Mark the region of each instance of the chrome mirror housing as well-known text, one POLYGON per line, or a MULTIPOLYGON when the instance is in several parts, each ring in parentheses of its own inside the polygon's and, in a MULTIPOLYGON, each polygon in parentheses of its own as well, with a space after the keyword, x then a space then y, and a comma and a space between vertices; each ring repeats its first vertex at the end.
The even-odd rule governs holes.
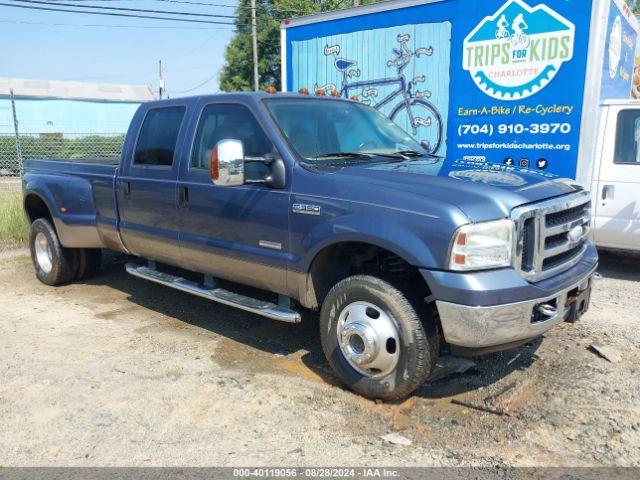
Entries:
POLYGON ((244 166, 244 151, 242 141, 234 139, 223 139, 216 144, 211 154, 210 171, 212 181, 215 185, 223 187, 243 185, 245 183, 244 166))

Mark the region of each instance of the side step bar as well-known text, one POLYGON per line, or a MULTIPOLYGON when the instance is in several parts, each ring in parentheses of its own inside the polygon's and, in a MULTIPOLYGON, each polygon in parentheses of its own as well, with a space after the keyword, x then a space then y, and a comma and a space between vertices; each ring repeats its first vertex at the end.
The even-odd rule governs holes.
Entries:
POLYGON ((264 301, 239 294, 220 288, 206 289, 196 283, 177 276, 170 275, 148 267, 128 263, 125 268, 129 274, 144 279, 217 302, 272 319, 289 323, 301 323, 301 317, 299 313, 270 302, 264 301))

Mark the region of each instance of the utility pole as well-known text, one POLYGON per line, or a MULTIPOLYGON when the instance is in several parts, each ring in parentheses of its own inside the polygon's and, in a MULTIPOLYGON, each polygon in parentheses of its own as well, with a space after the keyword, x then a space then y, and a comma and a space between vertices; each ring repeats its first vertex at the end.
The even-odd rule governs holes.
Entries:
POLYGON ((165 86, 163 75, 162 61, 160 60, 159 59, 159 63, 158 84, 158 91, 159 99, 162 99, 164 94, 165 86))
POLYGON ((252 35, 253 57, 253 66, 254 88, 255 92, 259 91, 258 57, 257 33, 256 14, 256 0, 251 0, 251 23, 252 35))
POLYGON ((13 89, 11 87, 10 92, 10 97, 12 108, 13 119, 14 123, 15 141, 16 154, 17 158, 17 163, 21 177, 23 172, 23 165, 21 147, 19 132, 18 121, 17 112, 16 114, 15 98, 13 89))

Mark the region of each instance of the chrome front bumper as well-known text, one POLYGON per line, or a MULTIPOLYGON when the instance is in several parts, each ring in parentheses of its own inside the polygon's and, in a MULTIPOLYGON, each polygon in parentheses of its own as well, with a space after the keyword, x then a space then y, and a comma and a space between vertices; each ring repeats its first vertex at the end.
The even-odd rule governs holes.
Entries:
POLYGON ((473 349, 505 345, 537 337, 551 328, 563 322, 567 309, 566 305, 569 293, 578 288, 585 289, 589 287, 595 272, 595 267, 570 286, 553 295, 522 302, 492 306, 475 307, 439 301, 436 302, 446 343, 453 345, 473 349), (552 315, 541 315, 538 311, 540 305, 556 305, 556 312, 552 315))

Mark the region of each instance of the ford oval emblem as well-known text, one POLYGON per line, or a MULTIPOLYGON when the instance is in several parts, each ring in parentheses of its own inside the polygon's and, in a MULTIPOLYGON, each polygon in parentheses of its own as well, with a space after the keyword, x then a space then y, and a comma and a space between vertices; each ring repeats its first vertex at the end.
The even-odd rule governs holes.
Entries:
POLYGON ((582 237, 584 233, 584 229, 580 224, 569 231, 568 235, 568 239, 572 242, 575 242, 582 238, 582 237))

